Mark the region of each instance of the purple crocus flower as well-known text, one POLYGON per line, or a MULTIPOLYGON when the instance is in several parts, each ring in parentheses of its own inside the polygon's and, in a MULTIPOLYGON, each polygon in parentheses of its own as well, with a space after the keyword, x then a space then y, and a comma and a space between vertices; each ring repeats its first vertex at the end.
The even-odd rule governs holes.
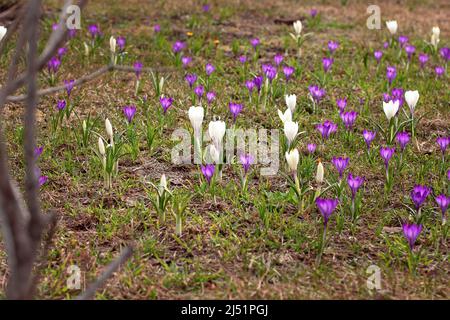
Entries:
POLYGON ((209 12, 210 8, 210 5, 208 4, 204 4, 202 7, 203 12, 209 12))
POLYGON ((207 76, 209 76, 215 71, 215 67, 212 64, 208 63, 207 62, 205 69, 207 76))
POLYGON ((364 181, 364 178, 359 176, 353 176, 350 172, 347 178, 347 182, 351 190, 352 194, 352 200, 354 200, 357 192, 362 185, 364 181))
POLYGON ((244 155, 246 154, 241 154, 240 157, 240 161, 242 165, 244 170, 244 174, 248 174, 247 173, 250 167, 254 162, 254 157, 250 154, 244 155))
POLYGON ((324 221, 324 229, 325 227, 326 229, 329 218, 337 206, 339 202, 338 199, 317 198, 315 202, 319 210, 323 217, 324 221))
POLYGON ((178 53, 184 49, 185 47, 185 43, 181 41, 177 41, 172 45, 172 49, 173 53, 178 53))
POLYGON ((52 31, 56 31, 59 27, 59 23, 53 23, 52 26, 52 31))
POLYGON ((229 109, 233 117, 233 122, 236 122, 236 119, 239 114, 242 110, 243 109, 243 105, 241 104, 239 104, 231 102, 229 104, 229 109))
POLYGON ((257 46, 259 46, 260 42, 259 37, 258 39, 257 37, 252 39, 251 38, 250 43, 255 50, 256 50, 257 46))
POLYGON ((339 43, 336 41, 332 41, 331 39, 328 43, 328 48, 331 54, 333 54, 335 50, 339 47, 339 43))
POLYGON ((401 36, 398 37, 398 42, 399 42, 401 47, 402 47, 408 42, 409 38, 406 36, 401 35, 401 36))
POLYGON ((181 61, 184 68, 185 66, 185 68, 189 66, 189 65, 192 61, 192 58, 188 56, 183 56, 181 59, 181 61))
POLYGON ((386 70, 386 76, 389 82, 389 84, 392 84, 393 80, 395 79, 397 74, 396 69, 394 66, 388 66, 386 70))
POLYGON ((346 112, 342 112, 340 116, 347 130, 350 130, 353 126, 355 122, 358 115, 358 112, 351 110, 353 111, 346 112))
POLYGON ((247 80, 245 84, 250 94, 251 94, 255 86, 255 82, 252 80, 247 80))
POLYGON ((322 61, 324 72, 328 72, 330 69, 334 61, 334 59, 332 58, 324 57, 322 60, 322 61))
POLYGON ((72 80, 64 80, 64 82, 66 90, 68 97, 70 97, 70 96, 75 84, 75 80, 71 79, 72 80))
POLYGON ((142 71, 143 65, 140 61, 136 61, 133 66, 137 79, 139 79, 142 71))
POLYGON ((393 88, 391 91, 391 95, 390 100, 397 101, 399 102, 399 106, 400 108, 403 104, 404 100, 404 90, 401 88, 393 88))
POLYGON ((260 89, 261 90, 263 82, 264 81, 262 76, 255 76, 255 78, 253 80, 255 86, 257 87, 259 93, 260 89))
POLYGON ((444 47, 440 49, 440 54, 441 56, 446 62, 450 60, 450 48, 448 47, 444 47))
POLYGON ((131 123, 135 115, 136 111, 136 106, 133 105, 123 106, 123 112, 129 124, 130 123, 131 123))
POLYGON ((48 178, 47 176, 39 176, 38 181, 38 183, 39 187, 43 186, 46 182, 47 184, 48 178))
POLYGON ((241 55, 239 58, 240 63, 245 64, 247 61, 247 57, 245 55, 241 55))
POLYGON ((267 78, 268 78, 270 82, 276 77, 277 73, 277 69, 273 66, 270 64, 263 64, 262 67, 263 72, 267 78))
POLYGON ((413 250, 417 237, 418 237, 422 230, 422 225, 418 224, 410 223, 412 224, 405 223, 402 225, 403 233, 408 242, 409 247, 411 251, 413 250))
POLYGON ((445 155, 446 150, 447 148, 450 143, 450 137, 438 137, 436 140, 436 142, 440 148, 443 155, 445 155))
POLYGON ((95 38, 101 35, 100 29, 98 25, 97 24, 93 24, 93 25, 88 26, 88 31, 93 39, 94 38, 95 38))
POLYGON ((215 168, 214 164, 208 164, 204 166, 202 165, 201 164, 201 169, 202 173, 209 184, 211 183, 211 180, 214 174, 215 168))
POLYGON ((342 179, 342 176, 344 171, 348 165, 349 163, 349 158, 337 157, 333 157, 332 160, 333 165, 334 165, 337 170, 339 174, 339 179, 342 179))
POLYGON ((209 92, 208 91, 206 95, 207 103, 210 104, 216 99, 216 93, 212 91, 209 92))
POLYGON ((401 152, 403 152, 406 146, 409 142, 410 140, 410 136, 408 132, 399 132, 396 137, 396 141, 399 143, 401 152))
POLYGON ((64 110, 66 107, 66 101, 64 100, 58 100, 57 105, 57 109, 60 111, 64 110))
POLYGON ((155 33, 159 33, 161 30, 161 28, 159 24, 155 24, 157 25, 154 25, 153 29, 155 33))
POLYGON ((282 54, 276 54, 274 57, 274 62, 276 66, 279 66, 283 60, 284 58, 282 54))
POLYGON ((380 154, 381 156, 384 161, 384 163, 386 170, 388 170, 389 164, 389 162, 391 158, 395 152, 395 148, 386 147, 382 147, 381 149, 380 147, 380 154))
POLYGON ((405 46, 405 51, 407 54, 408 60, 411 60, 412 56, 414 53, 416 49, 415 46, 411 45, 410 46, 409 44, 405 46))
POLYGON ((171 106, 173 102, 173 98, 169 97, 160 97, 160 103, 163 109, 164 113, 164 115, 171 106))
POLYGON ((378 50, 376 51, 374 51, 374 56, 378 64, 379 62, 380 64, 381 59, 383 55, 383 52, 378 50))
POLYGON ((40 157, 43 152, 44 147, 42 145, 41 147, 37 147, 36 146, 35 151, 34 153, 36 158, 40 157))
POLYGON ((204 92, 204 87, 202 85, 198 85, 198 86, 194 88, 194 93, 198 96, 196 97, 201 98, 203 96, 204 92))
POLYGON ((321 124, 316 125, 316 129, 321 133, 322 137, 324 140, 329 138, 331 134, 336 132, 337 130, 337 124, 336 124, 329 120, 326 120, 321 124))
POLYGON ((61 64, 61 62, 59 58, 55 56, 50 59, 47 64, 47 68, 49 72, 54 74, 58 71, 61 64))
POLYGON ((193 73, 191 74, 187 74, 185 77, 185 79, 188 83, 191 88, 192 88, 197 79, 197 75, 193 73))
POLYGON ((340 111, 340 113, 344 112, 345 109, 347 105, 347 98, 342 98, 344 99, 338 99, 336 100, 336 104, 340 111))
POLYGON ((67 48, 63 47, 62 47, 58 49, 57 54, 59 58, 62 58, 67 52, 68 51, 67 48))
POLYGON ((414 204, 417 211, 418 211, 428 196, 431 192, 431 188, 428 187, 424 185, 415 185, 413 189, 410 194, 411 199, 414 204))
POLYGON ((126 38, 123 36, 118 36, 116 40, 117 45, 119 49, 119 51, 123 51, 125 48, 126 42, 126 38))
POLYGON ((316 17, 317 13, 318 13, 317 9, 314 8, 310 10, 310 15, 312 18, 316 17))
POLYGON ((311 96, 315 102, 315 103, 319 103, 325 95, 326 93, 325 89, 321 89, 321 88, 315 85, 312 85, 308 87, 311 96))
POLYGON ((446 219, 446 212, 450 203, 450 197, 448 197, 444 194, 439 194, 441 195, 436 196, 435 200, 441 210, 443 222, 445 223, 446 219))
POLYGON ((420 67, 423 68, 424 68, 425 65, 429 59, 429 56, 428 55, 424 53, 420 53, 419 56, 420 67))
POLYGON ((363 135, 368 151, 370 148, 371 142, 375 139, 376 135, 376 132, 369 131, 365 129, 363 131, 363 135))
POLYGON ((295 68, 290 66, 283 66, 283 72, 285 76, 287 82, 288 81, 289 81, 291 77, 295 70, 295 68))
POLYGON ((307 149, 309 153, 309 154, 313 154, 315 152, 316 148, 316 144, 312 143, 311 143, 307 145, 307 149))
POLYGON ((387 41, 383 43, 383 48, 385 49, 389 48, 389 41, 388 43, 387 41))
POLYGON ((68 35, 69 39, 71 39, 75 37, 77 33, 77 29, 73 28, 74 29, 69 29, 68 31, 68 35))
POLYGON ((445 69, 444 68, 440 66, 436 66, 435 69, 435 73, 437 77, 441 77, 444 73, 445 69))

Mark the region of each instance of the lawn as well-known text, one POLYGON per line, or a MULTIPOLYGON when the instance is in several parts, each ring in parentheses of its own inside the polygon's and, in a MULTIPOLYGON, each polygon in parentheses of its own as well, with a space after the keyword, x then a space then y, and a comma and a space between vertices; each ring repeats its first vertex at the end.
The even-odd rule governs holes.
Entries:
MULTIPOLYGON (((91 0, 81 12, 81 27, 38 76, 40 89, 63 85, 62 89, 40 97, 37 113, 37 154, 42 212, 56 214, 57 225, 35 296, 44 299, 74 299, 126 246, 133 246, 133 254, 96 294, 96 299, 448 299, 450 278, 448 224, 443 208, 450 199, 450 95, 447 64, 449 57, 449 3, 445 1, 379 1, 381 29, 369 29, 366 22, 370 15, 365 1, 210 1, 181 1, 91 0), (66 91, 65 82, 83 77, 108 66, 103 74, 66 91), (233 131, 248 145, 227 147, 233 131), (189 144, 189 154, 177 159, 181 140, 189 144), (80 287, 72 286, 73 270, 81 272, 80 287), (200 150, 195 147, 199 130, 205 135, 200 150), (386 21, 396 20, 397 31, 387 28, 386 21), (229 130, 222 139, 223 125, 229 130), (263 145, 270 151, 265 158, 263 145)), ((24 181, 23 140, 23 102, 11 99, 3 108, 0 122, 5 134, 10 170, 21 187, 24 181)), ((58 19, 60 1, 45 1, 40 27, 42 36, 47 38, 58 19)), ((0 56, 0 78, 3 85, 16 42, 15 37, 8 42, 0 56)), ((5 297, 8 269, 5 245, 0 242, 0 297, 5 297)), ((14 93, 18 100, 23 92, 14 93)))

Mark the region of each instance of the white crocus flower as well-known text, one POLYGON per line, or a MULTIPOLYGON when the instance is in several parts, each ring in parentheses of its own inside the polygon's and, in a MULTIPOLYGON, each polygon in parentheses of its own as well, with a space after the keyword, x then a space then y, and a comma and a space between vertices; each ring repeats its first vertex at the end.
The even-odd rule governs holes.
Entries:
POLYGON ((393 35, 397 32, 398 26, 397 21, 393 20, 391 21, 386 21, 386 25, 390 33, 393 35))
POLYGON ((317 168, 316 178, 316 182, 320 184, 323 183, 324 177, 324 167, 322 163, 322 162, 319 161, 317 168))
POLYGON ((296 107, 296 95, 294 94, 290 95, 286 95, 285 98, 286 104, 289 109, 290 109, 292 114, 294 114, 296 107))
POLYGON ((391 100, 387 103, 383 101, 383 109, 386 116, 388 120, 391 120, 396 114, 399 108, 399 102, 397 99, 395 102, 391 100))
POLYGON ((294 30, 296 35, 299 36, 300 36, 300 35, 302 31, 302 22, 299 20, 297 20, 297 21, 293 23, 294 30))
POLYGON ((6 34, 7 32, 7 28, 3 26, 0 26, 0 42, 6 34))
POLYGON ((114 54, 116 51, 116 40, 112 35, 110 38, 110 51, 114 54))
POLYGON ((297 135, 298 131, 298 124, 297 122, 287 121, 284 124, 284 133, 286 137, 288 140, 289 145, 290 145, 297 135))
POLYGON ((438 45, 440 40, 439 38, 440 34, 440 28, 437 26, 433 27, 432 30, 431 43, 436 49, 438 45))
POLYGON ((189 109, 188 114, 190 121, 195 133, 199 133, 200 132, 204 116, 204 111, 203 107, 199 106, 200 107, 191 106, 189 109))
POLYGON ((209 145, 208 147, 209 151, 208 153, 210 157, 211 162, 214 163, 218 164, 220 159, 220 153, 218 149, 213 145, 209 145))
POLYGON ((105 122, 105 126, 107 134, 110 140, 113 140, 114 132, 113 133, 113 128, 111 123, 108 118, 107 120, 106 118, 105 122))
POLYGON ((292 121, 292 114, 290 109, 288 107, 284 113, 282 111, 278 110, 278 114, 280 118, 283 123, 283 124, 288 121, 292 121))
POLYGON ((406 91, 405 94, 405 99, 410 109, 411 113, 415 112, 414 111, 419 98, 419 92, 416 90, 412 91, 406 91))
POLYGON ((226 131, 226 127, 225 122, 218 120, 216 121, 211 121, 209 124, 208 131, 209 135, 213 141, 216 146, 218 147, 222 144, 221 143, 226 131))
POLYGON ((102 138, 100 137, 99 136, 98 143, 98 147, 99 151, 102 156, 105 156, 106 152, 105 146, 102 138))
POLYGON ((298 149, 295 148, 289 152, 286 152, 285 155, 289 170, 292 172, 296 172, 299 160, 299 154, 298 149))

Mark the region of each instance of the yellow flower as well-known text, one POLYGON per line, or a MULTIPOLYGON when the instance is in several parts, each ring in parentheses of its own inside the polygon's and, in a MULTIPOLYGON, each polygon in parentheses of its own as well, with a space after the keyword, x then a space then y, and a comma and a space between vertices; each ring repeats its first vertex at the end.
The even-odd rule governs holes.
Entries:
POLYGON ((191 31, 187 32, 186 31, 186 35, 190 37, 193 36, 193 32, 189 32, 191 31))

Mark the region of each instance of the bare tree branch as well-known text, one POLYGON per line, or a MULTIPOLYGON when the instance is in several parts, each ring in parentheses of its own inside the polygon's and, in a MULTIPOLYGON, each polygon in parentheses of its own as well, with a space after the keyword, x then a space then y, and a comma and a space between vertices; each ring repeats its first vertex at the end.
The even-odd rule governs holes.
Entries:
MULTIPOLYGON (((131 72, 135 72, 133 67, 128 66, 116 65, 109 65, 101 68, 91 73, 81 77, 75 80, 73 86, 79 86, 83 84, 91 81, 95 79, 108 72, 114 71, 131 72)), ((52 87, 40 90, 37 93, 38 96, 41 96, 53 94, 57 92, 62 91, 66 89, 66 85, 60 85, 58 86, 52 87)), ((7 99, 8 102, 18 102, 22 101, 26 99, 26 95, 24 93, 23 95, 13 96, 8 96, 7 99)), ((153 72, 156 70, 153 68, 143 68, 141 72, 153 72)), ((158 68, 158 72, 162 70, 161 68, 158 68)))
POLYGON ((90 300, 95 296, 95 292, 101 288, 117 269, 131 257, 133 250, 131 247, 126 247, 117 259, 110 263, 106 269, 101 276, 97 278, 97 280, 86 289, 82 294, 77 297, 77 300, 90 300))

